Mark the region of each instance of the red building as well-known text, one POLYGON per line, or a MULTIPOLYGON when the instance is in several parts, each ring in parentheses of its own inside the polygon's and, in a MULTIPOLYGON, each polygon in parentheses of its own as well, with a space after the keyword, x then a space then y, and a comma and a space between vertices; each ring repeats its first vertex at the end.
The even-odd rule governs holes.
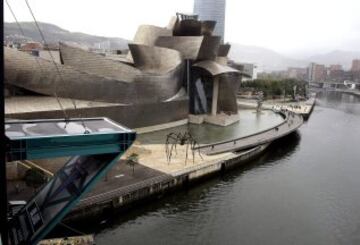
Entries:
POLYGON ((44 47, 43 46, 41 43, 37 42, 29 42, 22 44, 20 48, 21 51, 30 52, 32 52, 34 50, 40 50, 44 47))
POLYGON ((357 82, 360 82, 360 59, 354 59, 352 62, 351 72, 352 74, 353 80, 357 82))
POLYGON ((326 68, 325 65, 315 64, 317 63, 311 63, 308 69, 308 77, 309 81, 319 82, 321 81, 325 81, 327 76, 326 68))
POLYGON ((342 65, 338 64, 334 64, 336 65, 330 65, 329 69, 330 71, 334 71, 343 70, 342 65))
POLYGON ((328 80, 329 80, 337 82, 343 82, 344 80, 344 75, 345 71, 343 69, 341 65, 337 64, 335 65, 330 65, 330 68, 329 66, 327 76, 328 80))
POLYGON ((354 71, 360 71, 360 59, 354 59, 352 62, 352 66, 351 70, 354 71))

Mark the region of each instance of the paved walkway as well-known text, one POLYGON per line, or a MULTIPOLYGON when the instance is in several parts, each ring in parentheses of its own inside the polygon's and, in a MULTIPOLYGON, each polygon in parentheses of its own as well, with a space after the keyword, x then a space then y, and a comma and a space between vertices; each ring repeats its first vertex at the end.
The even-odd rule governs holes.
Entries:
POLYGON ((139 148, 146 149, 150 154, 139 154, 139 160, 140 164, 164 173, 171 175, 180 171, 184 172, 189 171, 195 167, 198 166, 212 165, 214 162, 218 162, 228 158, 234 157, 237 155, 230 152, 215 155, 211 155, 201 154, 200 158, 198 151, 194 151, 195 154, 193 159, 192 151, 189 146, 187 150, 187 145, 177 145, 176 152, 174 148, 170 163, 168 160, 165 151, 165 144, 149 144, 147 145, 140 145, 139 148), (186 159, 186 152, 188 153, 188 157, 186 159))
MULTIPOLYGON (((262 106, 263 109, 272 110, 286 110, 299 114, 303 115, 306 119, 310 114, 315 104, 316 100, 315 98, 316 94, 311 96, 312 97, 305 101, 295 102, 282 102, 271 100, 273 101, 265 101, 263 105, 262 106)), ((257 108, 257 102, 253 100, 245 100, 239 99, 237 102, 239 107, 253 108, 257 108)))
MULTIPOLYGON (((149 167, 139 164, 135 164, 134 173, 132 167, 126 164, 124 160, 120 160, 94 188, 87 194, 85 196, 82 200, 86 200, 91 197, 103 197, 104 194, 110 195, 112 191, 127 191, 130 187, 134 188, 133 187, 145 181, 149 180, 153 180, 159 178, 168 178, 172 177, 165 173, 149 167), (125 187, 120 190, 118 189, 121 187, 125 187)), ((24 181, 9 181, 8 188, 8 195, 10 200, 28 200, 34 193, 34 189, 26 185, 24 181)))
POLYGON ((287 110, 293 112, 297 114, 300 114, 304 116, 308 116, 310 114, 315 103, 315 98, 311 98, 307 100, 308 101, 297 103, 292 103, 284 105, 274 105, 272 108, 272 109, 277 110, 287 110))

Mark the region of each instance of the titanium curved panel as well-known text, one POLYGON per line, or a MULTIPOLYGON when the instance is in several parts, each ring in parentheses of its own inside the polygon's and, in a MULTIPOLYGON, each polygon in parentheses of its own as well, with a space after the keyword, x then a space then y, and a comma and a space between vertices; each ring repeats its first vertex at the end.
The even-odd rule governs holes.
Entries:
POLYGON ((169 72, 182 64, 182 58, 180 52, 175 50, 166 48, 151 46, 135 44, 129 44, 129 48, 133 58, 135 67, 136 67, 143 71, 151 73, 160 74, 164 74, 169 72))
POLYGON ((230 49, 231 47, 231 45, 229 44, 222 44, 219 46, 218 53, 217 55, 221 57, 227 57, 230 49))
POLYGON ((202 25, 200 21, 192 19, 184 19, 186 20, 177 21, 174 28, 173 33, 174 36, 200 36, 201 34, 202 25))
POLYGON ((127 65, 134 67, 134 65, 133 60, 131 60, 127 58, 128 54, 121 55, 115 54, 117 55, 108 55, 108 54, 104 57, 106 57, 106 59, 112 60, 118 62, 120 62, 127 65))
POLYGON ((194 60, 197 59, 203 39, 203 36, 161 36, 156 40, 155 44, 156 46, 168 48, 173 49, 179 51, 184 59, 190 59, 194 60))
POLYGON ((210 36, 212 35, 216 25, 216 21, 211 20, 207 20, 205 21, 201 21, 201 35, 205 35, 210 36))
POLYGON ((235 73, 240 74, 240 71, 237 70, 228 66, 222 65, 214 61, 208 60, 206 61, 201 61, 194 64, 193 63, 193 67, 195 67, 203 69, 213 76, 216 76, 227 73, 235 73))
POLYGON ((77 69, 88 73, 105 77, 111 79, 115 79, 120 81, 131 82, 135 79, 135 77, 141 73, 139 70, 130 65, 125 64, 119 61, 115 61, 99 54, 94 53, 78 48, 67 45, 63 43, 59 43, 60 52, 60 56, 63 64, 71 66, 77 69))
POLYGON ((219 84, 218 109, 216 110, 226 112, 224 113, 237 114, 238 112, 238 108, 236 96, 237 92, 239 88, 241 79, 237 76, 233 74, 226 74, 219 77, 220 81, 219 84))
POLYGON ((166 28, 172 31, 173 31, 175 27, 178 20, 176 16, 172 16, 170 19, 168 24, 166 28))
POLYGON ((134 78, 134 82, 130 83, 106 78, 75 69, 72 67, 58 64, 57 66, 60 71, 61 76, 58 75, 56 68, 52 62, 39 58, 35 57, 23 52, 8 48, 4 48, 5 54, 5 79, 9 84, 24 88, 34 92, 46 95, 52 95, 56 92, 59 97, 71 98, 85 100, 130 104, 161 102, 174 96, 181 89, 182 81, 183 67, 180 65, 165 75, 152 75, 142 73, 134 78))
POLYGON ((218 54, 218 50, 220 45, 221 39, 221 37, 219 36, 202 36, 204 37, 199 53, 198 60, 215 60, 218 54))
POLYGON ((216 59, 216 62, 222 65, 227 65, 228 62, 228 58, 226 57, 219 57, 219 55, 216 59))
MULTIPOLYGON (((137 30, 132 43, 139 44, 147 45, 150 46, 154 46, 156 41, 159 36, 172 36, 172 30, 167 28, 160 27, 152 25, 140 25, 137 30)), ((133 60, 131 52, 129 52, 127 56, 127 59, 131 61, 133 60)))
POLYGON ((154 46, 155 44, 156 39, 160 36, 172 36, 172 31, 169 29, 152 25, 140 25, 138 28, 133 40, 133 43, 137 44, 141 44, 150 46, 154 46))

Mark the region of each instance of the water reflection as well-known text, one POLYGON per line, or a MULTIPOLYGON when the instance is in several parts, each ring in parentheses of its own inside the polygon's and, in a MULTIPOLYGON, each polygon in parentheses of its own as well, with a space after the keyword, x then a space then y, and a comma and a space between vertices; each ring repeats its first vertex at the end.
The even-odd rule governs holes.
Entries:
POLYGON ((301 137, 298 131, 294 133, 276 141, 270 144, 267 152, 259 158, 245 165, 225 174, 209 180, 189 190, 183 190, 178 193, 170 195, 151 203, 137 207, 136 210, 130 210, 129 212, 118 214, 112 214, 108 216, 102 217, 102 222, 98 221, 102 225, 96 226, 99 230, 87 229, 87 232, 104 233, 119 229, 123 229, 122 225, 141 224, 142 217, 165 217, 169 219, 177 217, 182 217, 181 213, 186 213, 186 217, 191 217, 191 213, 195 214, 208 211, 215 200, 226 194, 223 190, 237 181, 245 173, 261 167, 262 168, 271 167, 278 159, 290 157, 298 148, 301 137))
POLYGON ((349 94, 330 91, 323 91, 317 94, 317 105, 321 106, 322 107, 330 108, 343 111, 352 114, 360 115, 360 97, 353 95, 349 94))
POLYGON ((273 127, 283 121, 283 119, 280 115, 270 111, 264 111, 261 113, 256 113, 252 110, 244 110, 239 113, 240 121, 226 127, 217 126, 208 124, 200 124, 202 125, 191 124, 163 130, 151 133, 139 134, 137 140, 145 144, 161 144, 165 143, 166 137, 169 133, 182 133, 189 131, 199 144, 206 144, 238 138, 244 136, 273 127))
POLYGON ((266 152, 253 162, 255 164, 249 164, 245 166, 245 169, 252 170, 258 167, 264 168, 272 166, 272 163, 278 163, 277 161, 281 159, 288 159, 298 150, 301 139, 301 135, 297 130, 295 132, 289 135, 275 141, 271 143, 266 152))

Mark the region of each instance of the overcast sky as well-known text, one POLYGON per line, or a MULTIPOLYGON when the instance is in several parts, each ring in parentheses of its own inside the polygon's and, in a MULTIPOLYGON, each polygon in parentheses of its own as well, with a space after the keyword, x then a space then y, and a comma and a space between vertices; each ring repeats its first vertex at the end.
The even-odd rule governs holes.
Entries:
MULTIPOLYGON (((290 55, 299 54, 323 53, 337 49, 360 51, 360 0, 231 0, 227 0, 225 41, 247 45, 251 45, 269 48, 281 53, 290 55)), ((76 0, 29 0, 38 21, 52 23, 71 31, 76 31, 91 34, 132 39, 139 24, 150 24, 165 26, 168 22, 169 18, 177 12, 192 12, 193 0, 76 0)), ((31 17, 26 7, 24 0, 8 0, 17 16, 19 21, 32 21, 31 17)), ((14 21, 5 3, 5 21, 10 22, 14 21)))

